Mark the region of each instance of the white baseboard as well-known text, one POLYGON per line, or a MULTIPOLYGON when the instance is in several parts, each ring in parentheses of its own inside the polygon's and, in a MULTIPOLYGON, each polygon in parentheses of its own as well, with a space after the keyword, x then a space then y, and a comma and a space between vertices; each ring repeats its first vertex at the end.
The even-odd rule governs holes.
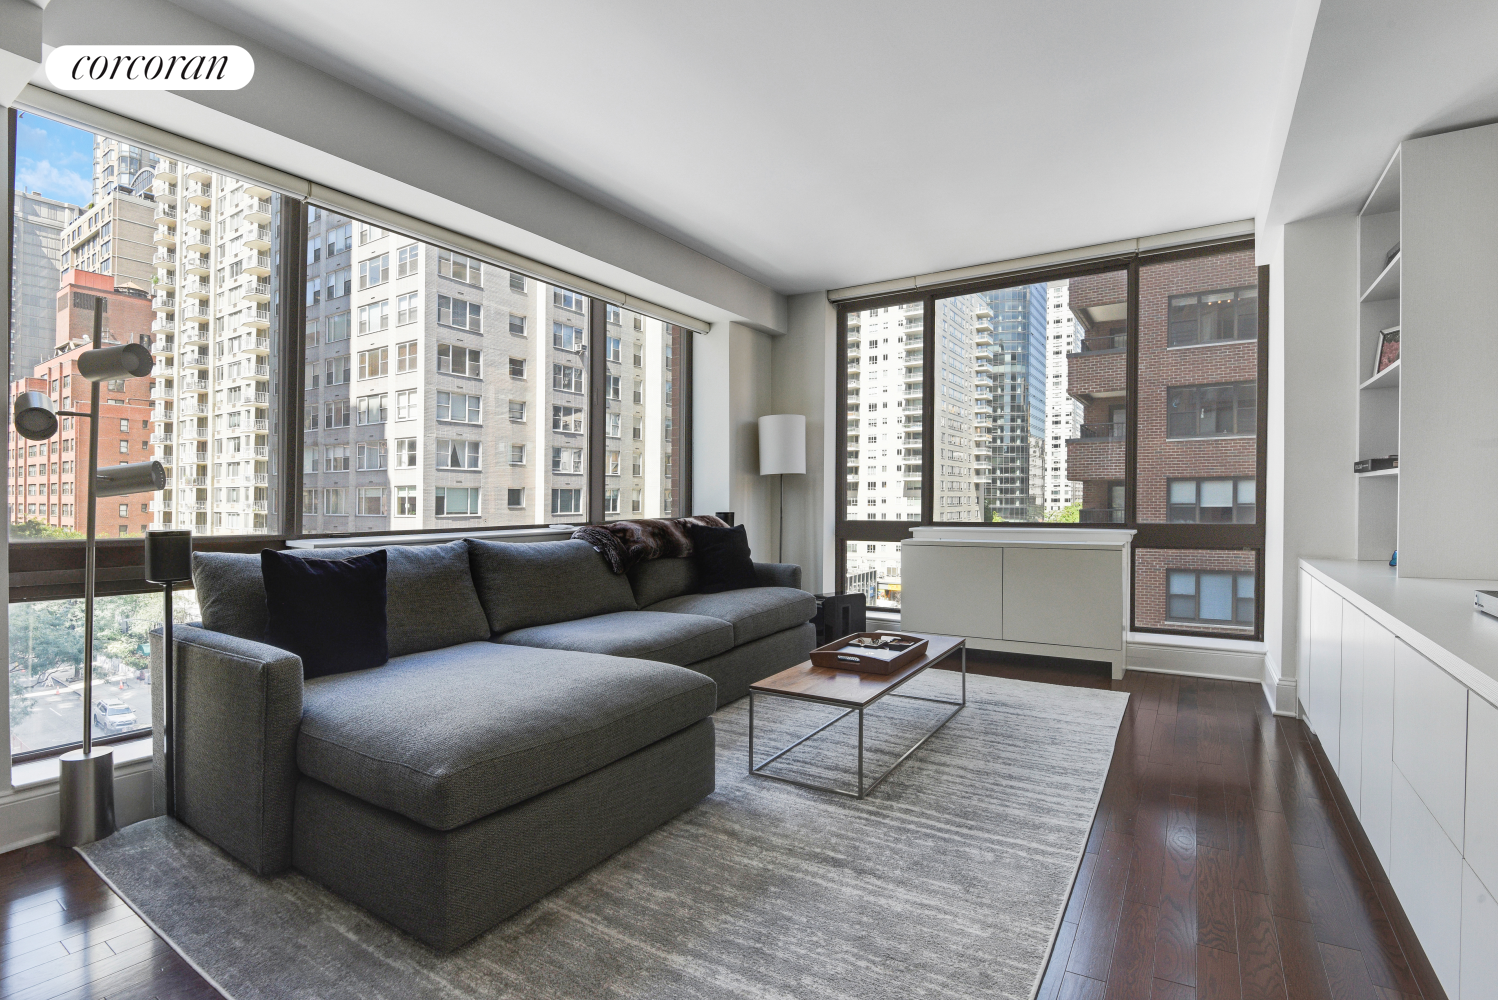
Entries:
POLYGON ((1262 677, 1265 655, 1260 643, 1215 640, 1192 640, 1186 637, 1131 633, 1128 641, 1127 670, 1160 673, 1210 679, 1217 679, 1259 683, 1262 677))
MULTIPOLYGON (((0 854, 55 838, 59 831, 59 796, 57 782, 53 780, 0 795, 0 854)), ((154 814, 152 786, 152 760, 148 758, 117 765, 115 775, 115 805, 117 826, 122 827, 147 818, 154 814)))
POLYGON ((1296 679, 1283 679, 1276 659, 1266 652, 1261 683, 1267 703, 1275 715, 1291 717, 1298 717, 1296 679))

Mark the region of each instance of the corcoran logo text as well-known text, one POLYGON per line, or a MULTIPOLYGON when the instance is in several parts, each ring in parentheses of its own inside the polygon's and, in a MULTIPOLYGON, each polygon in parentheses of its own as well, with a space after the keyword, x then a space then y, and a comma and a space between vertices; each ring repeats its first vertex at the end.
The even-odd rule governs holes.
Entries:
POLYGON ((254 75, 254 60, 240 45, 69 45, 54 49, 46 58, 46 73, 51 84, 61 90, 238 90, 248 84, 254 75))

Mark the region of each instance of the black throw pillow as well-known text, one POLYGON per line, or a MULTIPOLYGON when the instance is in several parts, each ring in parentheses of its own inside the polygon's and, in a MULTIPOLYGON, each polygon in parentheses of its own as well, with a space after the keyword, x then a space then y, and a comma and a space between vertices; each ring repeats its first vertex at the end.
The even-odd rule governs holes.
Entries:
POLYGON ((302 558, 267 549, 260 554, 268 610, 265 642, 302 657, 304 679, 370 668, 388 662, 387 621, 387 555, 385 549, 342 559, 302 558))
POLYGON ((693 558, 698 574, 698 590, 702 593, 713 593, 755 587, 758 583, 752 562, 745 526, 741 524, 732 528, 721 528, 690 524, 686 526, 693 548, 693 558))

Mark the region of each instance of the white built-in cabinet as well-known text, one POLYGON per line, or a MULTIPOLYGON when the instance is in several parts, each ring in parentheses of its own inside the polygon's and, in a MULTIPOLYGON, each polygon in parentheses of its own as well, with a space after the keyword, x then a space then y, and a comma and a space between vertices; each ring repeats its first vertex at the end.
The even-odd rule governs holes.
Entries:
POLYGON ((1298 683, 1304 720, 1317 735, 1439 979, 1452 1000, 1498 999, 1498 905, 1489 887, 1498 886, 1498 709, 1451 672, 1414 647, 1429 642, 1386 614, 1378 621, 1363 609, 1377 610, 1350 588, 1301 565, 1302 673, 1298 683))

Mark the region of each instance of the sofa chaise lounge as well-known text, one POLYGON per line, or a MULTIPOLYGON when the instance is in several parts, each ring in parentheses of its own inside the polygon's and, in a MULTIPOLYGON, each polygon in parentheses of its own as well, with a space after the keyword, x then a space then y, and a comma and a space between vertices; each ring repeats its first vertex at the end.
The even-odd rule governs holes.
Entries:
MULTIPOLYGON (((195 552, 192 570, 204 620, 176 630, 176 800, 179 819, 260 875, 297 870, 439 950, 462 944, 692 805, 714 789, 714 710, 746 693, 749 683, 805 659, 814 642, 814 598, 800 589, 797 565, 754 564, 760 587, 712 594, 697 593, 692 559, 657 559, 617 576, 586 542, 506 543, 467 539, 444 544, 387 548, 388 662, 376 668, 305 679, 299 657, 263 642, 267 611, 258 555, 195 552)), ((297 550, 310 558, 342 558, 371 548, 297 550)), ((160 670, 154 670, 153 693, 159 720, 163 697, 160 670)), ((160 632, 153 639, 153 662, 161 662, 160 632)))

